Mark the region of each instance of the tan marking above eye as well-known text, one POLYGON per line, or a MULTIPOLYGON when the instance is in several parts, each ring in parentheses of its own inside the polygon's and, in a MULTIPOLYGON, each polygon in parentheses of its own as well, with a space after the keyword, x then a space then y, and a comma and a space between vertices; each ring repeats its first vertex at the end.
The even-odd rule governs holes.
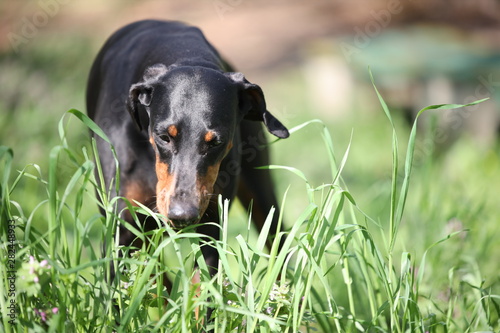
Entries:
POLYGON ((173 138, 177 136, 178 134, 178 130, 176 126, 174 125, 170 125, 167 130, 168 134, 173 138))
POLYGON ((209 131, 205 133, 204 140, 205 142, 209 142, 215 139, 216 136, 214 132, 213 131, 209 131))

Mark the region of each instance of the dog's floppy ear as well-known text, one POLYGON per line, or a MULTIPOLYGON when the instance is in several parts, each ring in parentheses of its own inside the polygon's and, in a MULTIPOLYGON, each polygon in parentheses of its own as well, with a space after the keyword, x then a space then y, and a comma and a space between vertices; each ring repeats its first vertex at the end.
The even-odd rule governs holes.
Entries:
POLYGON ((263 121, 263 122, 270 133, 280 138, 288 138, 289 133, 286 127, 267 110, 264 95, 262 89, 258 85, 250 83, 246 79, 242 73, 232 72, 225 75, 232 80, 237 85, 240 90, 239 103, 240 110, 243 114, 243 119, 258 121, 263 121))
POLYGON ((149 123, 149 109, 144 107, 150 106, 154 91, 154 85, 162 75, 163 75, 168 71, 168 67, 162 64, 156 64, 146 69, 143 75, 143 81, 131 85, 127 102, 127 108, 133 120, 140 130, 147 128, 149 123), (141 109, 145 109, 146 112, 141 112, 141 109))

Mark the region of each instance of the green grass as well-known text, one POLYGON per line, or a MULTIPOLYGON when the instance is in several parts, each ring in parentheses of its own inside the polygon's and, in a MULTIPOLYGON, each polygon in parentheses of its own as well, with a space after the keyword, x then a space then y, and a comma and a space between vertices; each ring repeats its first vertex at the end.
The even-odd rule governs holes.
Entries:
MULTIPOLYGON (((293 184, 300 184, 302 194, 299 206, 291 192, 298 191, 291 188, 284 195, 281 211, 273 213, 286 218, 285 231, 279 235, 269 254, 265 247, 267 228, 257 236, 243 211, 238 217, 228 213, 228 202, 220 202, 220 241, 212 241, 220 255, 219 274, 211 278, 200 252, 200 246, 207 246, 192 227, 178 233, 160 222, 160 218, 146 207, 128 205, 129 211, 150 214, 158 220, 158 230, 144 233, 118 218, 116 200, 110 194, 115 192, 119 179, 109 189, 98 186, 93 171, 101 166, 94 162, 95 141, 76 149, 67 138, 77 118, 99 135, 104 136, 84 114, 72 109, 59 123, 60 143, 49 151, 46 169, 34 164, 25 167, 17 173, 13 166, 13 150, 3 147, 0 151, 1 178, 2 258, 6 264, 8 257, 9 236, 13 237, 4 221, 15 220, 15 298, 8 296, 9 279, 7 265, 0 266, 2 330, 6 332, 104 332, 160 331, 160 332, 195 332, 212 328, 215 332, 496 332, 500 327, 500 305, 496 259, 490 258, 498 247, 494 239, 496 204, 488 188, 469 189, 471 181, 484 183, 482 176, 500 164, 496 155, 487 155, 488 163, 479 163, 479 156, 471 148, 466 157, 478 156, 460 175, 448 172, 445 178, 446 161, 438 162, 430 158, 418 169, 411 168, 417 143, 416 122, 401 145, 395 122, 382 97, 377 93, 393 136, 382 150, 392 158, 389 181, 376 187, 385 189, 356 194, 360 189, 350 190, 343 173, 349 173, 349 159, 355 147, 352 136, 339 155, 327 126, 317 119, 293 128, 291 140, 311 128, 323 143, 323 151, 318 156, 308 156, 330 166, 319 186, 309 180, 307 174, 293 166, 268 166, 279 174, 290 173, 293 184), (127 247, 118 247, 115 232, 118 223, 124 223, 137 237, 150 240, 133 255, 127 247), (15 299, 18 311, 14 325, 9 324, 9 300, 15 299), (27 187, 36 193, 37 202, 24 205, 27 187), (119 269, 117 278, 110 284, 109 267, 112 260, 119 269), (171 291, 162 287, 165 273, 173 281, 171 291), (277 241, 287 236, 282 250, 278 252, 277 241), (208 324, 205 319, 208 310, 213 309, 212 320, 208 324), (194 274, 200 274, 200 283, 192 284, 194 274), (99 204, 107 213, 103 216, 96 211, 99 204), (195 261, 199 266, 199 272, 192 270, 195 261), (236 231, 231 225, 237 221, 240 226, 236 231), (381 214, 370 214, 381 206, 381 214)), ((464 107, 460 105, 438 105, 429 109, 464 107)))

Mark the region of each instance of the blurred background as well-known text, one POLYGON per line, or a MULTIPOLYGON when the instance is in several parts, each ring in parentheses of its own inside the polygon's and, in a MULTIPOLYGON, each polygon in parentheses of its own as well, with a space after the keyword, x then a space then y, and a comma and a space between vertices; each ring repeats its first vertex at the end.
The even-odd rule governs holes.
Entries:
MULTIPOLYGON (((499 149, 500 109, 500 2, 496 0, 418 0, 358 0, 352 1, 244 0, 168 1, 163 0, 117 1, 38 0, 34 1, 1 1, 0 7, 0 144, 14 148, 16 170, 32 163, 39 165, 45 178, 50 149, 60 143, 57 124, 69 108, 85 111, 84 95, 88 71, 97 52, 109 35, 122 26, 136 20, 150 18, 181 20, 200 27, 219 52, 252 82, 260 85, 265 92, 269 110, 291 128, 311 119, 320 118, 329 128, 339 162, 350 143, 350 152, 343 175, 347 187, 367 214, 383 225, 387 224, 392 158, 391 147, 392 129, 380 106, 370 80, 368 66, 395 119, 402 158, 410 127, 419 109, 431 104, 453 103, 464 104, 483 98, 490 99, 479 105, 451 111, 430 112, 421 118, 415 160, 415 169, 404 223, 401 228, 402 249, 421 253, 432 243, 452 232, 466 229, 471 230, 452 240, 453 250, 438 249, 433 252, 437 268, 443 261, 458 266, 468 264, 466 258, 475 258, 488 285, 498 287, 500 269, 494 255, 500 251, 498 226, 500 173, 499 149)), ((320 125, 312 125, 273 146, 273 163, 301 169, 314 187, 332 181, 320 125)), ((292 222, 308 203, 304 183, 294 175, 277 170, 274 174, 280 197, 290 185, 290 193, 284 217, 292 222)), ((44 190, 35 180, 27 179, 21 182, 14 198, 28 211, 37 205, 44 190)), ((75 120, 66 115, 65 126, 70 144, 78 151, 89 143, 88 131, 75 120)), ((75 172, 70 162, 61 161, 61 180, 75 172)), ((446 272, 431 271, 431 276, 446 278, 446 272)), ((98 208, 91 203, 88 214, 95 214, 98 208)))

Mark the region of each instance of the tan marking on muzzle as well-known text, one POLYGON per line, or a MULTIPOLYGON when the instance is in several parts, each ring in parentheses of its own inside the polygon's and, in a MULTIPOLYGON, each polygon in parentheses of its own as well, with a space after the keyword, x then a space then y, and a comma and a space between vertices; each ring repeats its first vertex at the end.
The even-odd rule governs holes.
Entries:
MULTIPOLYGON (((168 169, 169 167, 167 163, 161 162, 158 153, 156 153, 156 157, 155 170, 157 176, 156 195, 156 205, 159 213, 167 217, 169 209, 170 202, 170 198, 174 192, 175 184, 175 179, 174 175, 169 173, 168 169)), ((157 151, 155 142, 152 136, 150 136, 150 141, 155 151, 157 151)))
POLYGON ((156 188, 157 202, 157 207, 159 212, 163 215, 167 217, 169 212, 170 198, 173 194, 175 186, 175 179, 174 175, 169 173, 168 168, 168 164, 161 162, 157 156, 155 168, 158 180, 156 188))
POLYGON ((200 191, 200 212, 203 214, 207 208, 211 197, 212 197, 218 193, 214 193, 214 185, 217 178, 221 162, 216 163, 216 164, 209 166, 206 173, 203 177, 199 177, 197 181, 197 185, 200 191))

